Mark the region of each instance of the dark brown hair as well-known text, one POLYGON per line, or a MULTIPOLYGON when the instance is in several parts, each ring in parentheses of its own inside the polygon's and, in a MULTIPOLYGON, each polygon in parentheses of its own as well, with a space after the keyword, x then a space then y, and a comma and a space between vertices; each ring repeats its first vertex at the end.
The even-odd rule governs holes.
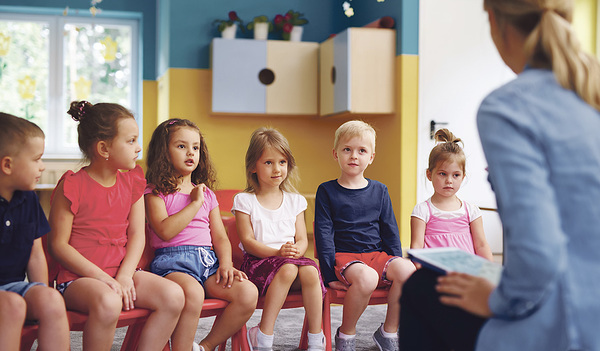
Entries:
POLYGON ((191 178, 192 183, 197 184, 203 183, 209 188, 213 190, 216 185, 216 173, 208 153, 207 145, 203 136, 196 124, 186 119, 170 119, 161 123, 154 131, 148 147, 146 179, 148 183, 154 185, 153 193, 156 195, 161 194, 171 194, 177 191, 178 185, 178 177, 170 160, 168 149, 171 134, 176 130, 180 128, 190 128, 198 132, 200 137, 199 156, 199 164, 192 173, 191 178))
POLYGON ((111 103, 104 103, 92 104, 86 101, 73 101, 70 105, 70 109, 66 112, 76 121, 80 123, 77 128, 78 134, 78 143, 86 161, 92 161, 94 155, 94 147, 98 141, 102 141, 111 142, 118 133, 117 122, 123 118, 134 118, 133 114, 127 109, 119 104, 111 103))
POLYGON ((44 138, 44 133, 37 125, 25 119, 9 114, 0 112, 0 158, 7 156, 12 156, 16 155, 22 146, 27 140, 28 138, 37 137, 44 138))

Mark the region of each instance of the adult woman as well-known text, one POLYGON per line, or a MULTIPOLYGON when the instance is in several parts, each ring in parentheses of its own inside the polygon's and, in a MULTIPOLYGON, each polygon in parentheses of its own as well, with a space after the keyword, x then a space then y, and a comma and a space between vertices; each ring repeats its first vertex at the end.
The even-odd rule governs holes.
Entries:
POLYGON ((491 93, 483 102, 478 113, 478 126, 504 229, 505 251, 505 267, 500 284, 496 288, 483 279, 461 274, 438 277, 426 270, 417 271, 405 284, 402 297, 400 344, 402 350, 588 350, 600 350, 600 339, 596 335, 600 319, 600 304, 596 302, 600 286, 600 207, 596 204, 600 195, 600 79, 600 66, 594 58, 582 52, 570 26, 573 8, 573 0, 484 0, 484 8, 488 12, 492 38, 503 60, 519 77, 491 93))

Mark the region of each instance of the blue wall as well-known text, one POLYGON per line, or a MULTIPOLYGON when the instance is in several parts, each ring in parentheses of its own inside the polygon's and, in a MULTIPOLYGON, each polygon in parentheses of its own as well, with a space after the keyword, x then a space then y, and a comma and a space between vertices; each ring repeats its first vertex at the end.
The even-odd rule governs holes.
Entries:
MULTIPOLYGON (((375 0, 359 0, 349 1, 356 15, 349 18, 344 15, 342 5, 345 0, 104 0, 97 6, 104 11, 98 16, 127 16, 141 19, 143 42, 142 48, 143 68, 143 80, 155 80, 169 68, 209 68, 209 49, 211 40, 220 34, 213 23, 215 19, 227 19, 228 11, 235 10, 246 23, 251 21, 255 16, 265 15, 272 19, 277 14, 282 14, 292 9, 303 13, 310 23, 304 29, 303 40, 320 42, 350 26, 362 26, 384 16, 390 16, 395 19, 398 32, 397 54, 418 54, 418 0, 386 0, 382 3, 375 0)), ((70 14, 74 14, 78 9, 81 15, 89 16, 90 0, 0 0, 0 6, 14 6, 16 10, 25 10, 31 13, 48 13, 61 14, 67 5, 70 9, 70 14)), ((238 37, 252 37, 251 33, 238 32, 238 37)), ((270 33, 270 39, 280 39, 279 33, 270 33)))

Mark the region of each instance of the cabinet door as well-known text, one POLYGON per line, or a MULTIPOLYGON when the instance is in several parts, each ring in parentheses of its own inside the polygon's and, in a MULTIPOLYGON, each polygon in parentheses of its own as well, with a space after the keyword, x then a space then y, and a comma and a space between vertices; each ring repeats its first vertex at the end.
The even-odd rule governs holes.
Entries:
POLYGON ((318 87, 317 83, 318 43, 306 42, 267 41, 267 67, 274 73, 274 81, 266 87, 267 94, 266 103, 266 110, 268 114, 317 115, 317 95, 318 87))
POLYGON ((266 67, 266 41, 242 39, 228 39, 214 38, 212 44, 212 111, 223 113, 266 113, 266 88, 258 79, 259 72, 266 67))
POLYGON ((320 98, 320 109, 319 113, 323 116, 333 114, 334 112, 334 84, 337 73, 334 67, 334 38, 330 38, 321 44, 319 50, 319 76, 320 98))
POLYGON ((353 83, 350 70, 350 63, 352 59, 349 50, 349 29, 340 33, 333 38, 334 48, 334 65, 336 74, 334 85, 334 113, 338 113, 350 111, 351 98, 350 93, 350 88, 353 83))

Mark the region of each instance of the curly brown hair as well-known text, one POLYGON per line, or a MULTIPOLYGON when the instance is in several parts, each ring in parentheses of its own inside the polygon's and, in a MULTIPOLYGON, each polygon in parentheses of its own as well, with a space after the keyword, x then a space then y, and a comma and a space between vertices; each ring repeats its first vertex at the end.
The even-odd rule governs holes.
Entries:
POLYGON ((200 136, 199 159, 199 164, 192 173, 191 178, 192 183, 197 184, 204 183, 208 188, 213 189, 217 182, 215 169, 210 159, 206 143, 202 134, 196 124, 186 119, 170 119, 161 123, 154 131, 148 146, 146 179, 148 183, 154 185, 153 193, 156 195, 161 194, 167 195, 176 192, 178 188, 178 176, 169 158, 168 147, 170 140, 170 135, 176 130, 180 128, 190 128, 196 130, 200 136))

